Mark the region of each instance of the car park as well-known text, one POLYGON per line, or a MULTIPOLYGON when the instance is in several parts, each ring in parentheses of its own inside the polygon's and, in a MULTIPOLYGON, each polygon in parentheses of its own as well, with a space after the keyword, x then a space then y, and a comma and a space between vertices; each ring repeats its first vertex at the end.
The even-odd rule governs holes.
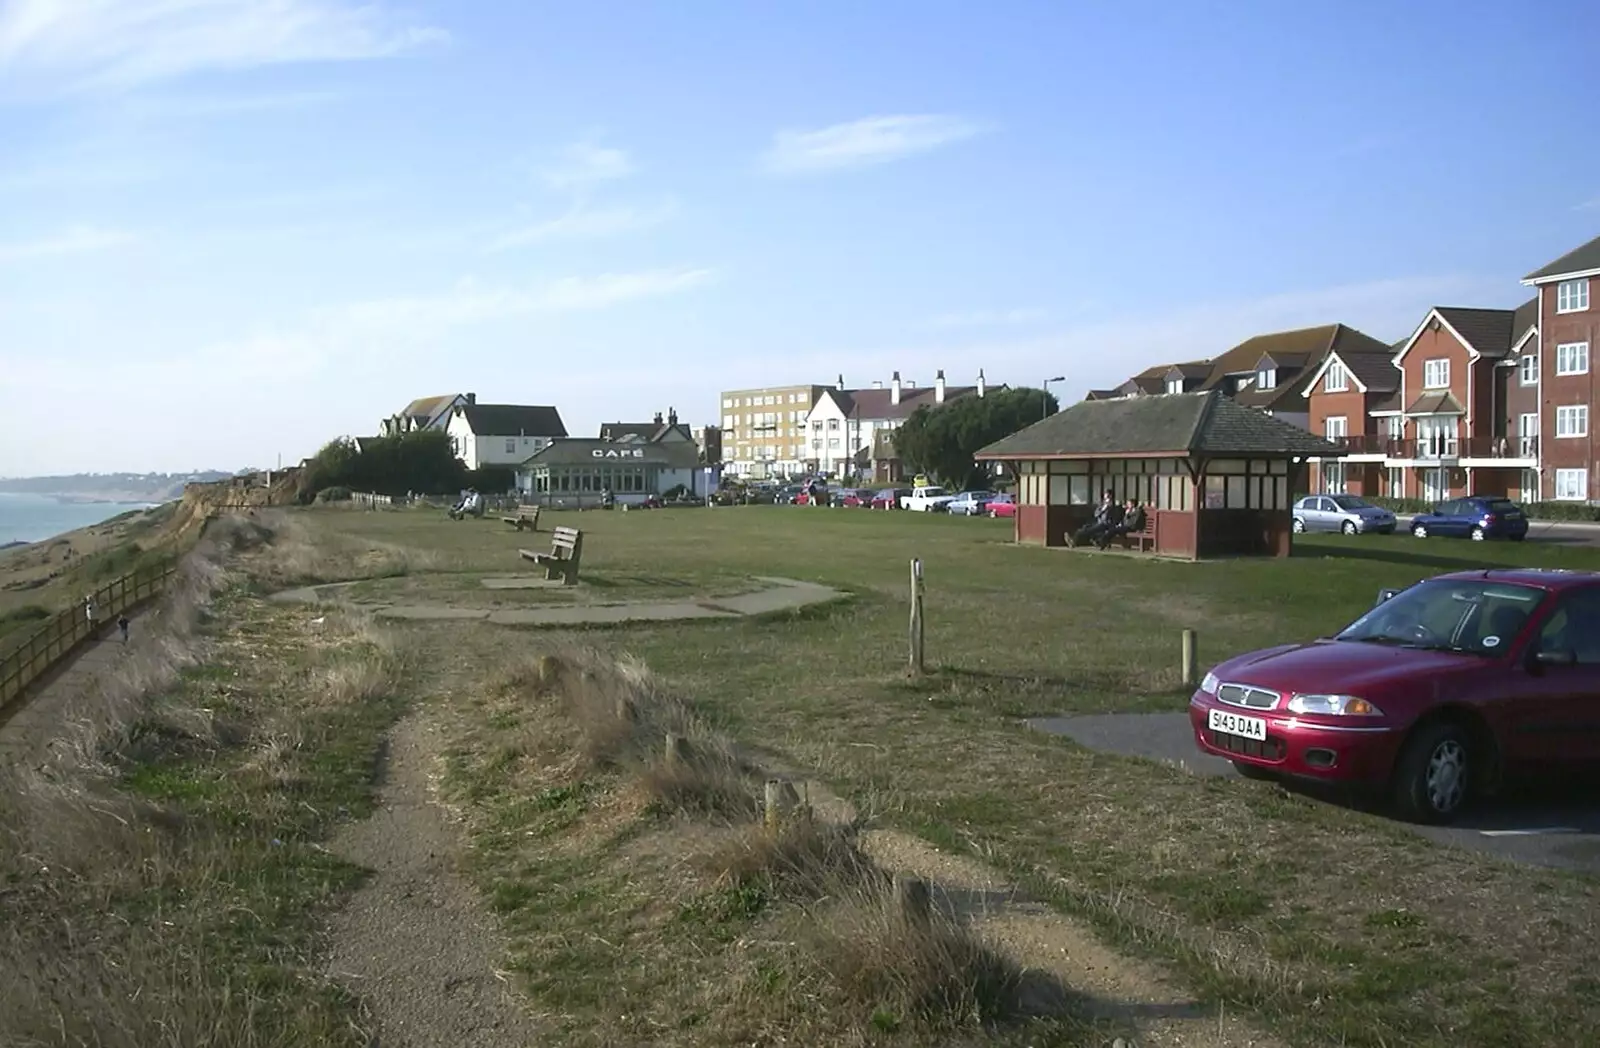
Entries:
POLYGON ((1449 823, 1469 801, 1521 773, 1557 769, 1570 773, 1600 769, 1600 573, 1527 569, 1496 569, 1449 573, 1400 590, 1384 590, 1375 606, 1331 638, 1267 648, 1224 661, 1207 673, 1190 700, 1191 727, 1199 750, 1227 759, 1247 777, 1289 777, 1382 790, 1405 817, 1424 823, 1449 823))
POLYGON ((1014 495, 1007 493, 999 493, 989 500, 986 505, 986 511, 991 518, 1014 517, 1016 513, 1016 505, 1014 495))
POLYGON ((1518 542, 1526 537, 1529 526, 1527 517, 1515 503, 1503 496, 1470 496, 1437 503, 1428 512, 1419 514, 1412 519, 1409 530, 1414 537, 1425 538, 1437 536, 1464 537, 1479 541, 1502 537, 1518 542))
POLYGON ((1397 522, 1394 514, 1390 511, 1372 504, 1357 496, 1345 495, 1309 495, 1298 500, 1292 510, 1292 526, 1295 533, 1327 531, 1349 534, 1379 533, 1390 534, 1395 530, 1397 522))
POLYGON ((870 506, 872 496, 872 492, 862 489, 840 489, 831 504, 836 507, 849 508, 865 508, 870 506))
POLYGON ((946 511, 954 515, 977 516, 984 514, 989 499, 994 497, 995 492, 984 490, 971 490, 961 492, 948 502, 945 506, 946 511))
POLYGON ((902 500, 911 494, 911 488, 890 488, 879 490, 870 501, 870 508, 875 509, 893 510, 902 508, 902 500))
POLYGON ((900 503, 902 509, 918 512, 944 512, 948 503, 956 497, 941 486, 933 485, 915 486, 909 494, 901 498, 900 503))

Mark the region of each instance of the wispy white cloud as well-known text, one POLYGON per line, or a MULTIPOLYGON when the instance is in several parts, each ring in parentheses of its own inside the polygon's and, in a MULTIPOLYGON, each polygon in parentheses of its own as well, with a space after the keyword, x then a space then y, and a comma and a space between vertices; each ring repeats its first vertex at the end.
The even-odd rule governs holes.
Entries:
POLYGON ((1050 315, 1046 310, 1034 308, 1022 308, 996 311, 979 311, 946 313, 935 316, 930 322, 931 327, 942 329, 1019 326, 1040 323, 1050 315))
POLYGON ((134 239, 133 235, 125 231, 86 225, 72 226, 57 234, 32 240, 0 242, 0 264, 36 260, 54 257, 97 253, 125 245, 134 239))
POLYGON ((37 89, 117 91, 204 71, 242 69, 290 63, 348 61, 388 57, 449 39, 444 29, 400 17, 382 3, 353 3, 346 0, 26 0, 10 0, 0 7, 0 72, 37 89))
POLYGON ((495 238, 490 245, 491 250, 500 251, 552 241, 594 239, 616 236, 660 226, 674 219, 679 212, 676 202, 669 200, 650 207, 626 205, 594 208, 580 203, 558 217, 509 230, 495 238))
POLYGON ((939 114, 875 116, 812 130, 784 130, 777 133, 761 162, 766 171, 777 174, 801 174, 827 172, 882 164, 934 150, 975 136, 984 129, 976 123, 960 116, 939 114))
POLYGON ((602 182, 620 179, 633 173, 634 166, 628 153, 622 149, 603 146, 592 140, 584 140, 569 145, 561 149, 550 163, 541 169, 540 174, 544 181, 553 188, 563 190, 584 190, 602 182))
POLYGON ((1600 210, 1600 195, 1576 205, 1573 210, 1583 211, 1600 210))

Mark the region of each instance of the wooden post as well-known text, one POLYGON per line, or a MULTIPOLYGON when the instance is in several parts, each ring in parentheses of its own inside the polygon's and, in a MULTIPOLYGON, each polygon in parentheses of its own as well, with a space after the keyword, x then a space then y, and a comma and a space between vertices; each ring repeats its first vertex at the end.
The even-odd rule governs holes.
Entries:
POLYGON ((1182 682, 1185 687, 1194 687, 1198 684, 1197 671, 1197 638, 1196 631, 1192 629, 1183 629, 1181 637, 1181 668, 1182 682))
POLYGON ((909 633, 909 668, 912 675, 920 675, 924 670, 924 631, 922 577, 922 562, 918 559, 911 559, 911 599, 909 633))
POLYGON ((766 828, 770 831, 776 831, 781 823, 783 791, 784 784, 781 780, 770 779, 765 782, 764 799, 764 816, 766 828))
POLYGON ((665 764, 674 765, 686 762, 689 754, 688 740, 672 733, 667 733, 665 743, 665 764))
POLYGON ((909 922, 915 925, 925 925, 929 922, 931 913, 930 891, 927 884, 923 880, 896 874, 893 883, 895 903, 899 913, 909 922))

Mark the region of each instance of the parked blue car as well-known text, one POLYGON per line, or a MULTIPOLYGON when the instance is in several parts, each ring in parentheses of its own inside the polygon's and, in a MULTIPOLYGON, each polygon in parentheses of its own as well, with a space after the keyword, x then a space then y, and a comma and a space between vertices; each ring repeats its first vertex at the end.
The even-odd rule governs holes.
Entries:
POLYGON ((1524 539, 1528 530, 1528 520, 1520 508, 1508 499, 1500 496, 1472 496, 1438 503, 1430 511, 1413 517, 1410 529, 1413 536, 1420 538, 1435 536, 1469 537, 1479 541, 1491 538, 1505 538, 1517 541, 1524 539))

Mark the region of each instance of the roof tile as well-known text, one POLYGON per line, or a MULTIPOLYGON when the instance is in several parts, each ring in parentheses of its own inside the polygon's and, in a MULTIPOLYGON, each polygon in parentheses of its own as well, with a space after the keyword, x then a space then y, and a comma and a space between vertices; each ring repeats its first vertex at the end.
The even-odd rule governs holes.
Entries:
POLYGON ((1562 256, 1524 278, 1528 282, 1546 281, 1572 273, 1600 269, 1600 236, 1562 256))

